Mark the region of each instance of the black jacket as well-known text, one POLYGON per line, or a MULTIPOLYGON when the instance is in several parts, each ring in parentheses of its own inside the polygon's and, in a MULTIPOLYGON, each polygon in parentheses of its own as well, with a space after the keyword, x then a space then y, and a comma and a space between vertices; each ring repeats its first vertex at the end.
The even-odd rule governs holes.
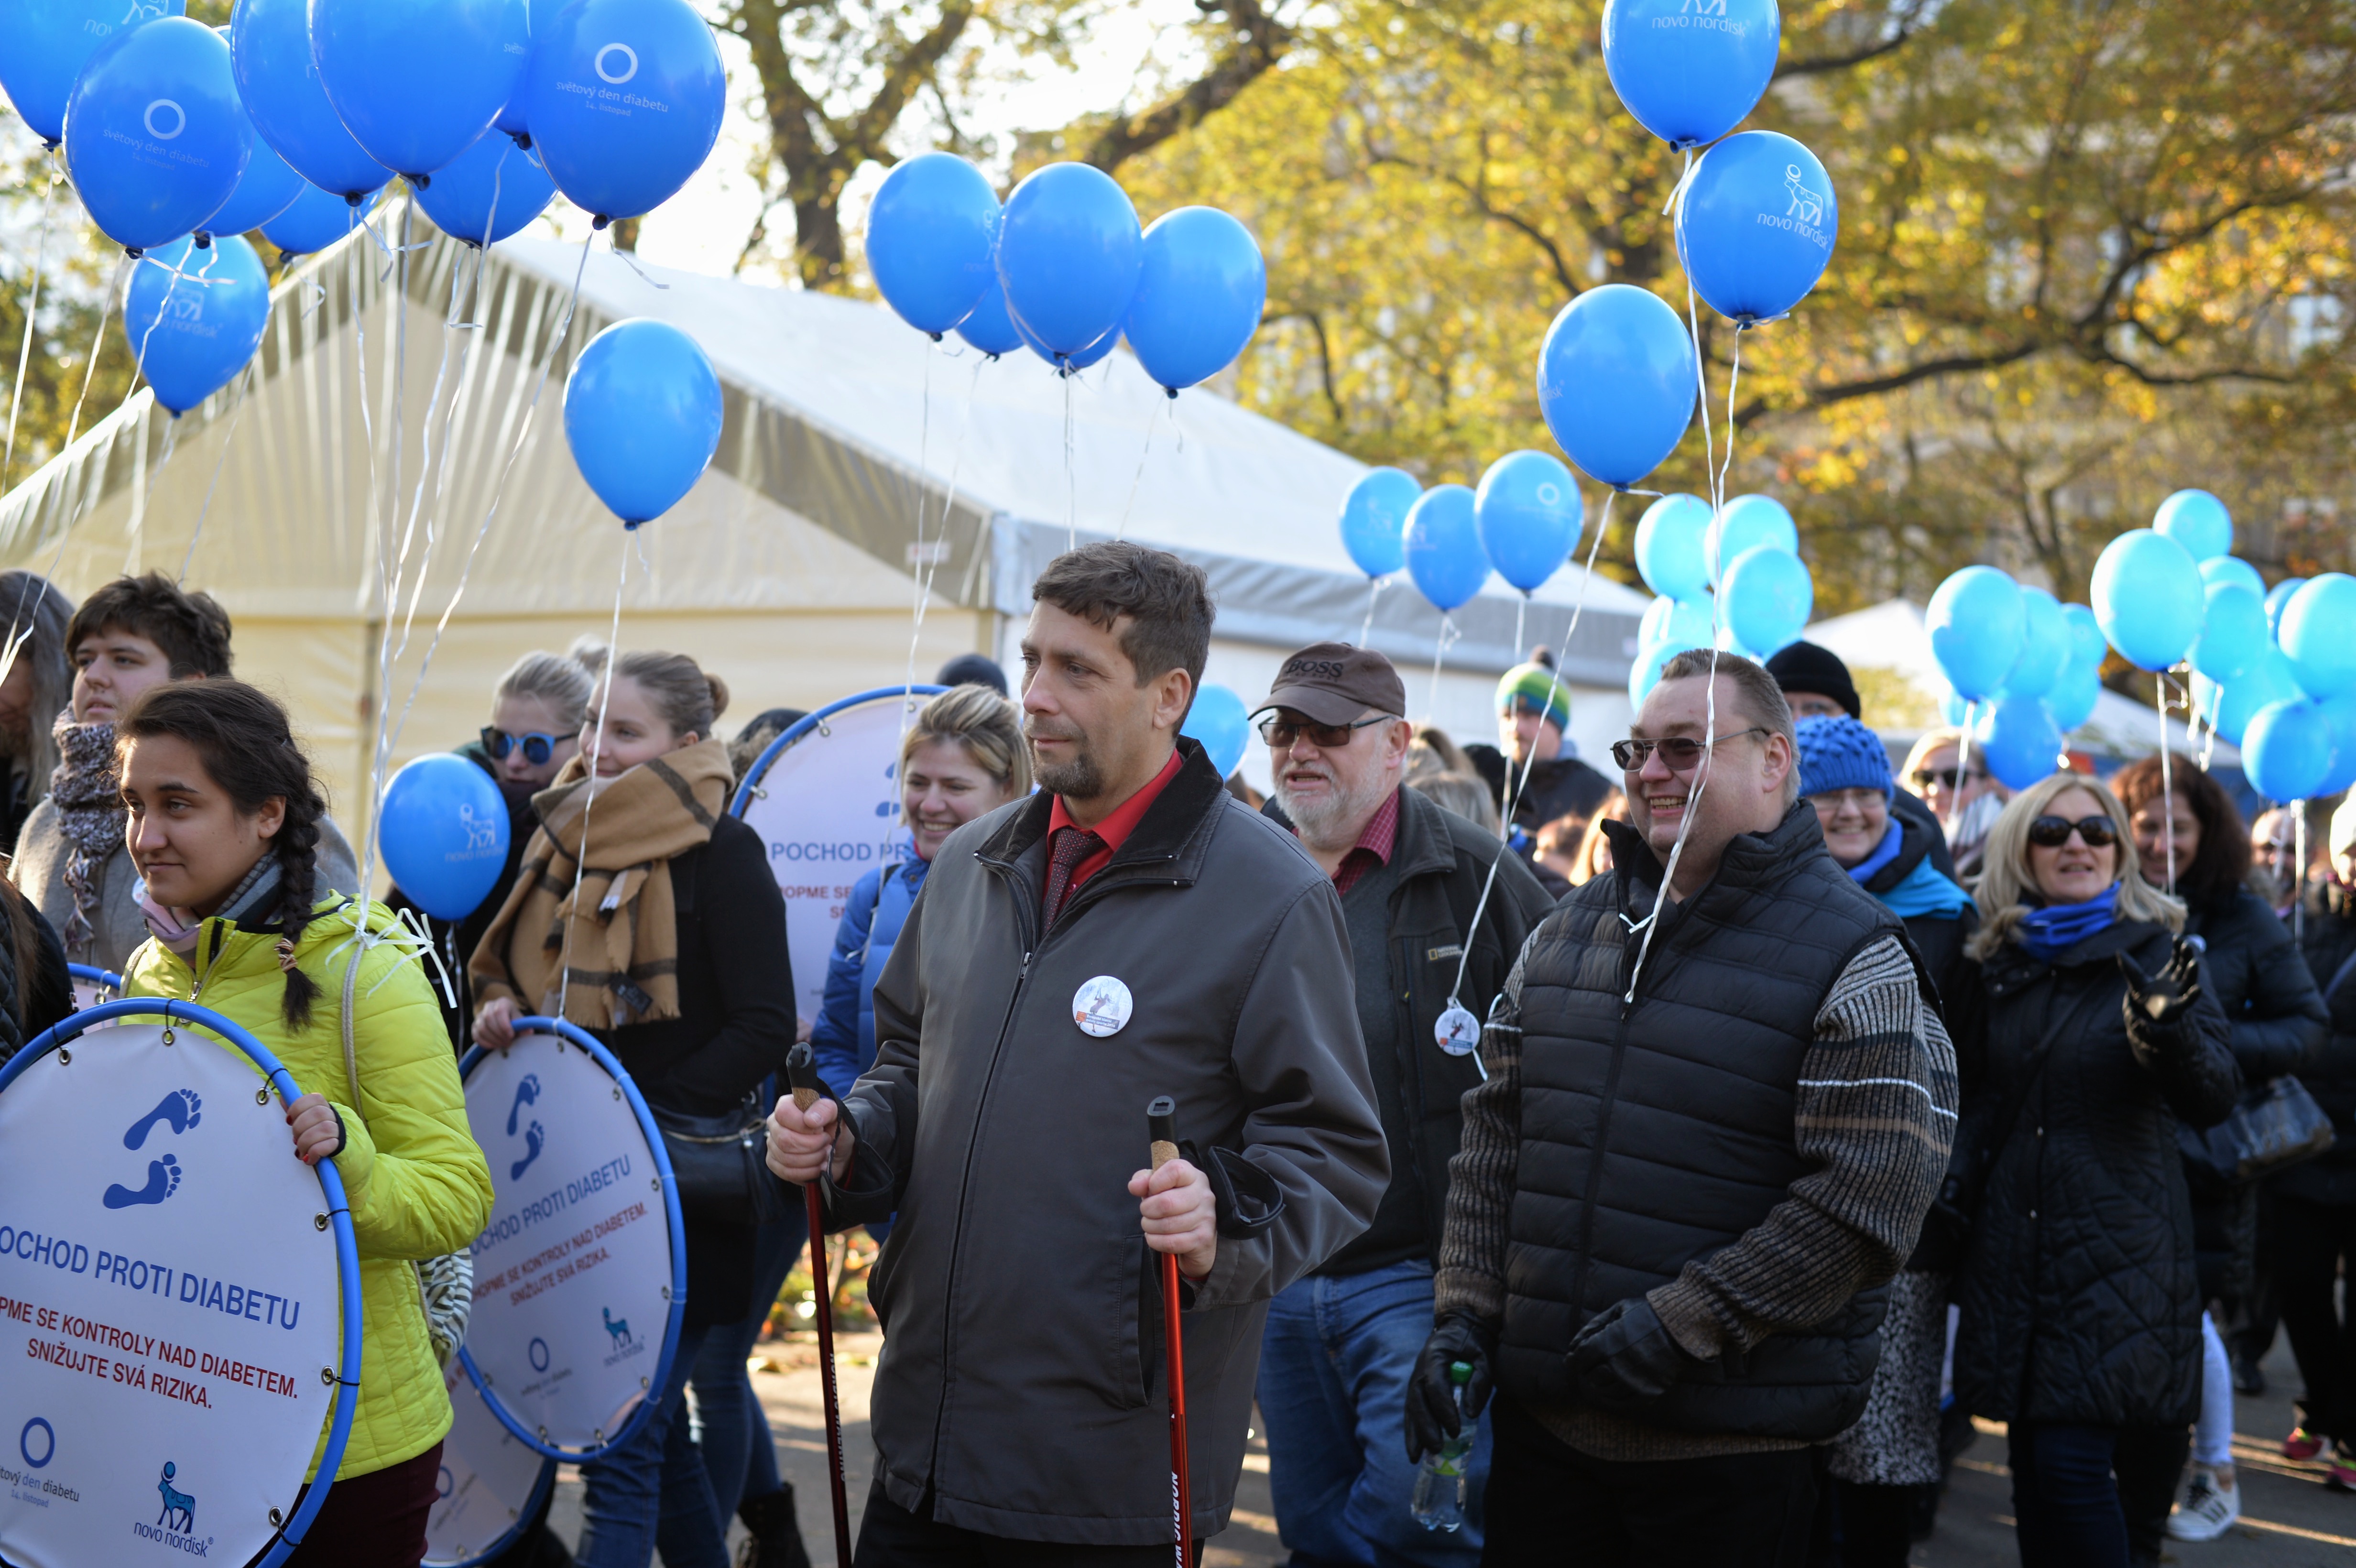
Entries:
POLYGON ((1942 826, 1928 805, 1901 785, 1894 791, 1890 808, 1891 815, 1899 818, 1912 829, 1921 829, 1926 837, 1928 857, 1935 869, 1953 880, 1957 880, 1954 860, 1942 826))
POLYGON ((2276 1193, 2317 1203, 2356 1207, 2356 978, 2347 967, 2356 956, 2356 894, 2333 883, 2312 890, 2303 914, 2302 952, 2316 983, 2323 988, 2330 1022, 2327 1040, 2317 1059, 2300 1072, 2301 1081, 2333 1121, 2339 1137, 2331 1151, 2284 1172, 2269 1184, 2276 1193))
POLYGON ((1954 1294, 1962 1312, 1954 1373, 1957 1396, 1972 1413, 1997 1420, 2107 1425, 2189 1423, 2199 1408, 2201 1360, 2190 1204, 2176 1145, 2177 1120, 2209 1126, 2229 1114, 2240 1091, 2223 1014, 2205 979, 2199 1003, 2164 1030, 2126 1006, 2126 986, 2115 955, 2128 952, 2150 974, 2169 963, 2170 933, 2157 925, 2124 921, 2075 944, 2049 965, 2010 942, 1988 957, 1965 1000, 1956 1040, 1966 1095, 1957 1157, 1992 1137, 1998 1147, 1954 1294), (2008 1097, 2019 1106, 2008 1126, 1997 1126, 2008 1097))
MULTIPOLYGON (((1963 949, 1979 924, 1976 908, 1968 904, 1954 916, 1920 915, 1903 918, 1904 926, 1938 995, 1942 1009, 1951 1007, 1951 996, 1962 983, 1967 963, 1963 949)), ((1952 860, 1946 857, 1944 839, 1934 820, 1901 808, 1898 804, 1913 798, 1899 791, 1890 811, 1901 828, 1901 850, 1893 859, 1860 884, 1878 898, 1892 891, 1928 859, 1933 869, 1953 880, 1952 860)))
POLYGON ((71 1014, 76 1007, 63 948, 56 931, 32 902, 12 889, 0 892, 0 1065, 4 1065, 23 1046, 71 1014))
MULTIPOLYGON (((397 885, 391 888, 385 901, 394 910, 413 909, 425 924, 451 979, 456 998, 455 1008, 439 986, 434 990, 455 1048, 463 1052, 471 1042, 470 1028, 476 1005, 468 968, 469 960, 507 900, 530 838, 541 826, 529 792, 512 793, 501 786, 501 796, 509 816, 510 838, 504 866, 497 881, 475 910, 455 923, 433 916, 415 905, 397 885)), ((498 773, 478 740, 458 747, 455 753, 476 764, 498 784, 498 773)))

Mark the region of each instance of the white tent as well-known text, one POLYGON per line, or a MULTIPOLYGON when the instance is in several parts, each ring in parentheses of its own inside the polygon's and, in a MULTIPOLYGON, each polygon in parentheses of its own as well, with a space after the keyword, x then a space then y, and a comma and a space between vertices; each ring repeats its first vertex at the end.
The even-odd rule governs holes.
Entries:
MULTIPOLYGON (((237 621, 238 671, 288 699, 351 828, 363 814, 378 703, 400 724, 393 762, 453 744, 482 724, 496 676, 520 652, 607 631, 620 586, 622 645, 689 650, 727 679, 735 696, 723 730, 772 705, 801 707, 931 672, 949 655, 976 648, 1009 662, 1033 575, 1069 539, 1120 534, 1179 550, 1209 571, 1221 605, 1209 677, 1256 700, 1286 650, 1323 637, 1357 638, 1369 593, 1339 544, 1334 518, 1363 464, 1205 390, 1168 400, 1125 352, 1067 381, 1027 353, 990 363, 954 338, 937 347, 871 304, 637 266, 611 251, 516 239, 483 256, 415 219, 423 243, 403 254, 359 236, 295 267, 275 293, 271 326, 248 380, 175 421, 141 391, 0 501, 0 564, 47 571, 77 596, 122 571, 160 569, 215 592, 237 621), (670 515, 627 535, 580 481, 562 436, 561 395, 570 357, 607 324, 633 315, 660 317, 694 336, 720 370, 727 418, 712 468, 670 515), (932 588, 920 630, 911 635, 918 570, 932 588), (383 612, 389 572, 405 584, 390 627, 383 612), (427 672, 423 656, 464 581, 427 672)), ((1572 730, 1591 754, 1625 725, 1624 677, 1644 598, 1569 565, 1526 607, 1499 582, 1453 617, 1462 633, 1435 692, 1428 674, 1440 619, 1404 582, 1379 595, 1369 640, 1401 663, 1413 709, 1469 741, 1491 732, 1490 688, 1523 640, 1558 647, 1583 581, 1586 609, 1563 671, 1584 693, 1572 730)), ((404 219, 395 208, 381 225, 397 243, 404 219)))

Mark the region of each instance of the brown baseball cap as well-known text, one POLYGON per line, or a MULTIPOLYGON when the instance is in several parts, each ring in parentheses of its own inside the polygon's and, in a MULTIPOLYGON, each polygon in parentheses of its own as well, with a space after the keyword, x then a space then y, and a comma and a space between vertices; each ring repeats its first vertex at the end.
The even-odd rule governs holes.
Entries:
POLYGON ((1290 709, 1320 724, 1351 723, 1369 708, 1386 715, 1404 716, 1406 705, 1404 686, 1390 660, 1377 652, 1340 642, 1325 642, 1309 645, 1286 658, 1271 689, 1253 715, 1276 708, 1290 709))

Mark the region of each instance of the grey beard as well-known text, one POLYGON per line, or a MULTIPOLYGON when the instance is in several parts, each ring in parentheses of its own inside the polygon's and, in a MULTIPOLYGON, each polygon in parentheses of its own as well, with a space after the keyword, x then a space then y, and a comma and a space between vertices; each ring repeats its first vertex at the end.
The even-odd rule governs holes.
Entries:
POLYGON ((1083 751, 1066 764, 1049 765, 1040 763, 1034 749, 1033 756, 1034 776, 1040 787, 1053 794, 1077 800, 1092 800, 1104 792, 1105 781, 1093 757, 1083 751))
POLYGON ((1370 815, 1395 783, 1379 775, 1355 792, 1337 792, 1313 804, 1298 801, 1280 773, 1274 784, 1275 796, 1303 843, 1326 851, 1350 847, 1334 840, 1348 826, 1370 815))

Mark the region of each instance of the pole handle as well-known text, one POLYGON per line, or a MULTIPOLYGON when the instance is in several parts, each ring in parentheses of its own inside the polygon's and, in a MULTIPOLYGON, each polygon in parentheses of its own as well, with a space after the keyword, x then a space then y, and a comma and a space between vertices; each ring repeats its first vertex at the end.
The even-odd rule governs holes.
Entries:
POLYGON ((1156 1170, 1179 1155, 1174 1128, 1175 1102, 1172 1096, 1162 1095, 1154 1098, 1147 1107, 1149 1128, 1151 1165, 1156 1170))
POLYGON ((806 1111, 820 1097, 822 1091, 816 1069, 813 1050, 808 1041, 796 1042, 788 1052, 786 1064, 792 1097, 798 1108, 806 1111))

